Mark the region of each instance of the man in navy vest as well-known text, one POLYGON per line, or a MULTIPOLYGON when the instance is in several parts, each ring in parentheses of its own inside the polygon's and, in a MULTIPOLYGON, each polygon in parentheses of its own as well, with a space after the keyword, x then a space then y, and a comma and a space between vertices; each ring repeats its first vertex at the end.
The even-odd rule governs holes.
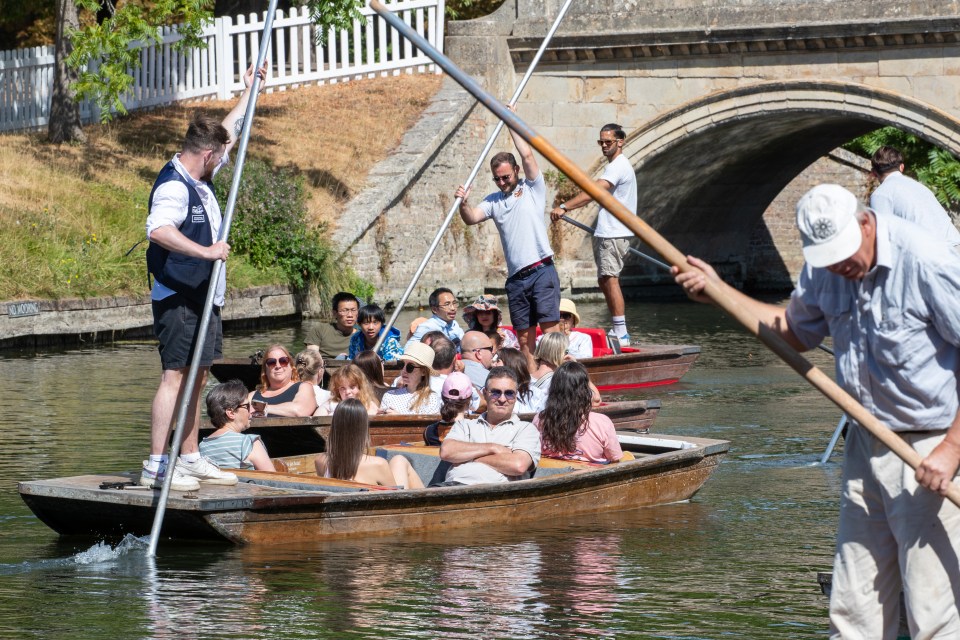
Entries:
MULTIPOLYGON (((218 240, 222 217, 212 184, 213 175, 224 165, 240 133, 253 79, 252 65, 244 75, 245 89, 238 102, 222 122, 207 114, 197 113, 189 125, 182 149, 160 172, 150 196, 146 232, 150 243, 147 253, 148 269, 155 279, 151 294, 155 333, 158 339, 163 373, 151 410, 151 450, 149 460, 144 462, 140 482, 143 486, 160 487, 168 470, 167 447, 173 427, 173 418, 185 385, 208 288, 215 287, 214 305, 201 357, 200 377, 193 389, 179 458, 173 466, 172 490, 182 491, 197 490, 200 482, 228 485, 237 484, 237 475, 223 471, 200 455, 198 445, 199 399, 211 361, 222 356, 222 330, 220 313, 225 293, 225 268, 216 283, 210 283, 211 268, 216 260, 228 260, 230 245, 218 240)), ((262 80, 265 76, 265 67, 257 71, 262 80)))

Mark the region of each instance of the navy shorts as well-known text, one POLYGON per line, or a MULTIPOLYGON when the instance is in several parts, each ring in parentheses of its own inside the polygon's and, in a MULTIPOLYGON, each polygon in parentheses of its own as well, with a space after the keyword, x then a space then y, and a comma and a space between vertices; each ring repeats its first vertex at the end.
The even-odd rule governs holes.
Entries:
POLYGON ((559 322, 560 317, 559 306, 561 288, 557 271, 554 264, 542 266, 523 278, 512 277, 507 280, 505 286, 512 325, 516 330, 524 330, 546 322, 559 322))
MULTIPOLYGON (((176 294, 159 301, 153 301, 154 331, 159 343, 159 350, 163 370, 183 369, 190 366, 194 352, 195 336, 199 327, 202 308, 188 303, 183 296, 176 294)), ((222 359, 222 326, 220 308, 214 305, 209 323, 201 359, 200 366, 209 367, 215 359, 222 359)))

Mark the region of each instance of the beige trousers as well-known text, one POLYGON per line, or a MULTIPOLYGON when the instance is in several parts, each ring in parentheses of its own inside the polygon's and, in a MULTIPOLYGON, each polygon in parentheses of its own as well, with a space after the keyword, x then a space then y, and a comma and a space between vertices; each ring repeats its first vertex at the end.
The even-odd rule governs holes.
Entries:
MULTIPOLYGON (((851 425, 845 444, 842 496, 830 607, 831 638, 874 640, 893 640, 897 638, 900 590, 904 592, 911 637, 915 639, 960 639, 960 618, 957 604, 960 599, 960 509, 938 495, 917 485, 912 469, 862 427, 851 425)), ((943 439, 945 432, 900 433, 923 458, 943 439)))

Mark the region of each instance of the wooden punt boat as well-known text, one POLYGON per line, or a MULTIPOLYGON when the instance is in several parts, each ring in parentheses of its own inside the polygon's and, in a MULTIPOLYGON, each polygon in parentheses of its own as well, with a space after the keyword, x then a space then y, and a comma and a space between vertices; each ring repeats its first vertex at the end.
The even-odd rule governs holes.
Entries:
MULTIPOLYGON (((378 535, 479 526, 513 527, 523 522, 664 504, 690 499, 715 470, 728 449, 727 441, 683 437, 620 435, 624 449, 635 452, 636 460, 607 465, 545 460, 532 479, 507 483, 411 490, 401 490, 288 473, 240 471, 241 482, 232 487, 204 485, 196 493, 171 492, 161 533, 166 538, 220 540, 240 544, 302 543, 328 538, 378 535)), ((38 518, 59 534, 116 537, 127 534, 144 535, 149 532, 160 491, 143 488, 101 488, 101 484, 134 481, 138 471, 111 475, 91 475, 18 483, 21 497, 38 518)), ((378 448, 378 455, 406 454, 426 481, 443 472, 436 448, 393 446, 378 448)))
MULTIPOLYGON (((624 348, 623 353, 598 356, 579 360, 587 368, 591 381, 602 391, 620 391, 672 384, 678 382, 700 355, 700 347, 691 345, 641 345, 636 348, 624 348)), ((260 367, 257 355, 244 358, 217 359, 211 366, 211 373, 220 382, 238 378, 252 391, 259 383, 260 367)), ((385 366, 385 379, 388 385, 399 375, 400 365, 392 363, 385 366)), ((347 361, 326 360, 327 372, 332 368, 340 366, 347 361)))
MULTIPOLYGON (((301 418, 287 418, 281 417, 253 418, 247 432, 259 435, 271 456, 287 456, 308 453, 318 453, 325 450, 325 443, 330 431, 331 416, 301 418)), ((423 431, 430 424, 439 420, 439 415, 403 416, 373 416, 370 421, 371 446, 404 443, 423 444, 423 431)), ((648 433, 661 407, 659 399, 606 403, 595 410, 610 417, 617 429, 624 432, 648 433)), ((201 426, 200 437, 204 437, 213 431, 208 422, 201 426)), ((534 414, 521 414, 521 419, 532 420, 534 414)))

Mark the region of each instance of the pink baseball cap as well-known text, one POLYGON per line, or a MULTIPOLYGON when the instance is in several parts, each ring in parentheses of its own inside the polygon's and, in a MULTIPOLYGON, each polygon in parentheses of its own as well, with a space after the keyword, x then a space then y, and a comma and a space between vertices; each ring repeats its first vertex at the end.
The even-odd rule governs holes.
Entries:
POLYGON ((447 376, 442 387, 442 396, 447 399, 456 400, 461 400, 465 398, 471 398, 473 394, 473 386, 471 380, 466 374, 459 372, 452 372, 447 376))

